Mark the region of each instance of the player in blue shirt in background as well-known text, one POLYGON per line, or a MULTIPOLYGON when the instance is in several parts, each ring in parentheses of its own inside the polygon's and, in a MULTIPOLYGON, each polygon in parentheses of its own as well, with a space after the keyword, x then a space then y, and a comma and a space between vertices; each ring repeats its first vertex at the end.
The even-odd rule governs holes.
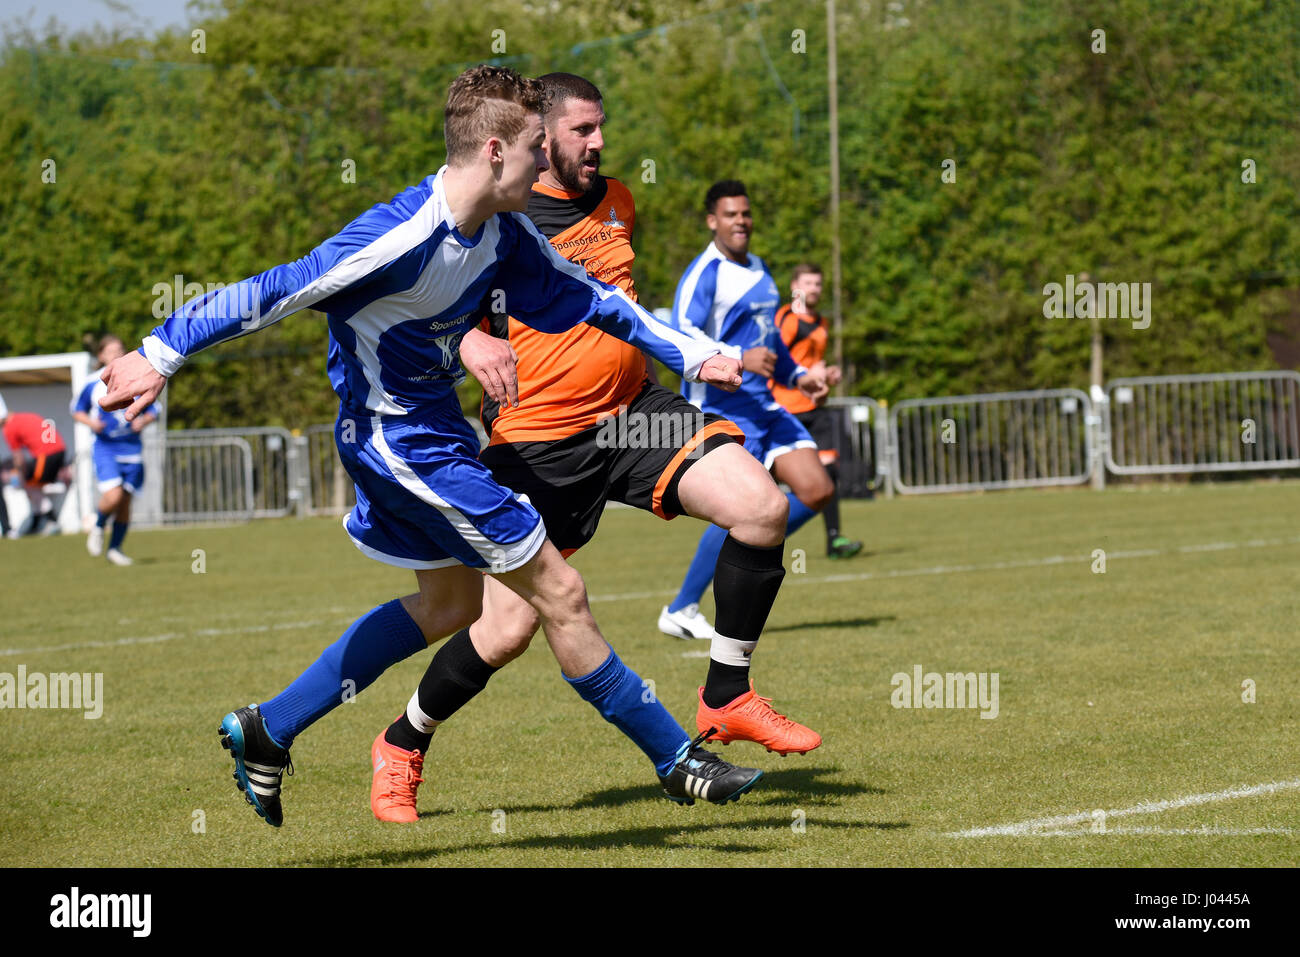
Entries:
MULTIPOLYGON (((711 186, 705 196, 706 223, 714 238, 710 244, 687 268, 677 288, 671 322, 685 333, 741 347, 744 376, 740 390, 726 393, 703 383, 682 382, 682 393, 700 409, 729 418, 745 432, 745 447, 791 489, 786 538, 824 507, 834 489, 818 458, 816 444, 802 424, 776 402, 768 386, 769 379, 802 391, 815 401, 827 393, 826 383, 793 360, 774 323, 781 293, 762 259, 748 252, 754 221, 744 183, 726 179, 711 186)), ((697 608, 711 580, 728 536, 725 530, 713 525, 705 530, 677 598, 660 612, 659 629, 680 638, 711 638, 710 668, 697 721, 727 724, 727 708, 748 692, 749 659, 758 641, 717 634, 697 608)), ((798 725, 798 735, 812 748, 821 743, 819 735, 798 725)))
POLYGON ((459 339, 489 311, 505 312, 541 331, 561 332, 584 320, 645 350, 688 379, 734 389, 742 382, 734 349, 674 331, 634 304, 621 290, 591 279, 583 268, 560 257, 523 213, 540 172, 545 170, 542 86, 506 68, 479 65, 452 82, 445 111, 446 167, 386 203, 372 207, 306 257, 188 302, 146 338, 141 350, 122 356, 106 370, 105 409, 128 408, 128 421, 147 408, 188 357, 208 346, 264 327, 306 307, 326 312, 329 332, 328 375, 341 403, 335 444, 356 489, 356 504, 343 524, 359 550, 376 560, 415 571, 419 592, 379 606, 360 618, 295 681, 274 698, 227 714, 218 733, 235 760, 235 779, 258 814, 277 827, 282 821, 280 787, 295 736, 397 662, 475 622, 482 613, 482 572, 495 575, 536 609, 566 681, 650 756, 666 795, 680 803, 733 801, 755 784, 762 772, 729 765, 694 742, 605 642, 590 613, 584 582, 548 539, 542 519, 529 503, 497 483, 477 458, 480 441, 462 413, 454 385, 464 376, 458 356, 459 339))
MULTIPOLYGON (((113 524, 105 557, 119 566, 132 565, 133 560, 120 551, 130 522, 132 497, 143 486, 144 476, 141 431, 158 418, 157 406, 151 406, 128 422, 122 411, 107 412, 98 404, 107 391, 99 372, 94 372, 71 405, 71 411, 75 420, 89 427, 96 435, 93 447, 93 457, 100 496, 95 527, 88 534, 87 549, 90 555, 99 557, 104 545, 104 530, 111 520, 113 524)), ((106 366, 125 353, 123 341, 109 333, 97 342, 96 353, 100 368, 106 366)))

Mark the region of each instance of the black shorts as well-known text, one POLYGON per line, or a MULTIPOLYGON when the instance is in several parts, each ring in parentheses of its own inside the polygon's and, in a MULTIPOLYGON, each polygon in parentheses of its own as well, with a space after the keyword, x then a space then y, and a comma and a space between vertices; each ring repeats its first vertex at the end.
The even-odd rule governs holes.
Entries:
POLYGON ((808 411, 796 414, 798 421, 803 424, 817 444, 819 450, 832 450, 836 449, 835 436, 835 415, 823 406, 808 411))
POLYGON ((808 411, 796 414, 796 418, 806 428, 817 445, 819 452, 819 458, 823 465, 830 465, 838 462, 838 446, 836 440, 837 414, 824 407, 819 407, 808 411))
POLYGON ((479 456, 498 483, 525 496, 542 517, 550 540, 567 555, 592 539, 607 501, 619 501, 670 520, 682 511, 676 492, 682 475, 698 460, 717 446, 744 439, 740 429, 724 417, 703 413, 677 393, 649 382, 621 414, 561 440, 488 445, 479 456))
POLYGON ((33 456, 29 452, 25 457, 23 465, 23 475, 26 482, 30 484, 48 484, 56 481, 59 472, 63 466, 66 455, 65 449, 47 455, 33 456))

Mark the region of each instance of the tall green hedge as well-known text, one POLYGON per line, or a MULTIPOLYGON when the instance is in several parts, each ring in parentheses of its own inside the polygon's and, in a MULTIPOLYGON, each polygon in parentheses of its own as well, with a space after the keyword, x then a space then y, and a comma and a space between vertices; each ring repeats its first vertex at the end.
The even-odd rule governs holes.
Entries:
MULTIPOLYGON (((692 1, 559 3, 356 0, 341 19, 337 3, 229 0, 200 8, 201 38, 179 32, 150 39, 16 32, 0 52, 0 145, 10 169, 0 200, 0 355, 75 350, 84 333, 110 329, 135 340, 155 325, 159 283, 234 281, 303 254, 362 210, 436 170, 442 161, 441 108, 447 84, 465 66, 491 59, 535 75, 559 68, 589 75, 606 93, 606 172, 628 181, 638 201, 636 278, 646 305, 668 305, 681 270, 707 240, 699 204, 710 181, 736 175, 748 182, 758 218, 754 245, 784 285, 791 265, 808 258, 830 261, 825 4, 803 0, 735 5, 692 1)), ((845 331, 852 391, 888 398, 1087 383, 1089 320, 1044 317, 1042 288, 1071 274, 1099 281, 1152 283, 1152 324, 1141 330, 1122 320, 1104 321, 1108 375, 1271 367, 1265 338, 1287 292, 1300 284, 1300 7, 1253 0, 1121 0, 1108 4, 990 0, 890 4, 840 1, 838 7, 845 331), (1242 182, 1247 159, 1256 182, 1242 182)), ((196 358, 170 387, 173 425, 301 424, 331 419, 322 316, 309 312, 196 358)))

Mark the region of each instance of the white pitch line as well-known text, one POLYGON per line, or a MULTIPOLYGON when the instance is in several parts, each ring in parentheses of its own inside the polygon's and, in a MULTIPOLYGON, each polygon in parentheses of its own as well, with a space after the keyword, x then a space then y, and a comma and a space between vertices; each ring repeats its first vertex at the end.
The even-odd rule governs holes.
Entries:
MULTIPOLYGON (((809 577, 805 575, 787 577, 785 584, 799 586, 944 575, 959 573, 1042 567, 1071 563, 1086 564, 1094 561, 1091 555, 1056 555, 1032 559, 1003 561, 979 564, 969 564, 809 577)), ((264 625, 222 629, 210 629, 44 647, 0 649, 0 657, 17 655, 112 647, 164 642, 183 638, 255 633, 267 631, 310 627, 330 623, 326 621, 306 621, 270 626, 264 625)), ((1244 548, 1273 547, 1300 544, 1300 537, 1280 539, 1256 539, 1241 543, 1212 543, 1180 547, 1174 550, 1145 549, 1107 552, 1107 560, 1149 557, 1178 553, 1244 548)), ((656 590, 588 596, 589 604, 666 597, 677 593, 673 590, 656 590)))
POLYGON ((1276 834, 1287 835, 1295 833, 1291 828, 1268 827, 1256 828, 1231 828, 1202 826, 1193 828, 1131 827, 1109 828, 1099 833, 1084 829, 1045 831, 1035 831, 1019 836, 1030 837, 1099 837, 1115 835, 1124 836, 1137 835, 1186 836, 1251 836, 1276 834))
MULTIPOLYGON (((1228 789, 1220 791, 1188 795, 1170 800, 1140 803, 1131 807, 1104 811, 1106 820, 1117 817, 1159 813, 1180 808, 1300 789, 1300 778, 1278 782, 1271 782, 1228 789)), ((1094 812, 1088 811, 1073 814, 1039 818, 1008 824, 984 827, 949 833, 945 836, 961 838, 1000 836, 1035 836, 1048 830, 1092 822, 1094 812)))
POLYGON ((299 621, 268 625, 260 625, 221 629, 204 628, 188 632, 179 632, 150 636, 135 636, 112 640, 84 642, 64 645, 17 649, 0 649, 0 656, 8 656, 98 648, 103 648, 158 643, 185 638, 258 633, 271 631, 292 630, 328 624, 328 621, 299 621))
MULTIPOLYGON (((787 576, 782 585, 789 586, 811 585, 938 575, 1050 566, 1070 563, 1089 564, 1094 560, 1092 554, 1084 555, 1057 555, 1031 559, 974 564, 935 566, 922 568, 817 576, 787 576)), ((1244 548, 1275 547, 1300 544, 1299 537, 1265 540, 1258 539, 1240 543, 1210 543, 1199 545, 1184 546, 1171 550, 1148 549, 1106 551, 1106 560, 1152 557, 1171 554, 1244 548)), ((675 595, 676 590, 656 590, 589 596, 589 603, 647 599, 675 595)))

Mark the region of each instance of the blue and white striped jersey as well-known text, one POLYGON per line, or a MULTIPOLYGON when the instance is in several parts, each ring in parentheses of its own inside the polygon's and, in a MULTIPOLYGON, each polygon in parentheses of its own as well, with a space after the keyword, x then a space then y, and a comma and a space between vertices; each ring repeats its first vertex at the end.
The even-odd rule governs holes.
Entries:
MULTIPOLYGON (((125 418, 125 409, 110 412, 103 410, 99 403, 107 392, 107 388, 100 378, 101 372, 94 372, 87 380, 70 405, 70 412, 80 412, 105 422, 105 429, 96 435, 96 443, 117 455, 139 455, 142 447, 142 437, 125 418)), ((155 416, 159 414, 158 405, 152 404, 144 411, 155 416)))
MULTIPOLYGON (((763 345, 778 355, 773 379, 792 388, 796 379, 808 371, 793 360, 776 327, 775 316, 780 301, 777 286, 761 257, 750 254, 746 266, 728 259, 713 242, 689 265, 677 287, 672 314, 672 325, 704 342, 718 340, 744 350, 763 345)), ((746 370, 740 389, 732 394, 702 383, 682 381, 682 394, 700 409, 750 421, 763 418, 763 414, 780 408, 773 398, 766 377, 746 370)))
POLYGON ((561 332, 585 321, 648 352, 686 378, 694 378, 704 361, 721 351, 719 344, 683 334, 656 320, 617 288, 592 279, 582 267, 559 256, 523 213, 499 213, 489 218, 472 238, 458 232, 443 189, 445 168, 363 214, 303 258, 189 301, 153 330, 141 350, 156 370, 169 377, 200 349, 261 329, 303 308, 326 312, 329 331, 328 376, 346 409, 399 416, 449 401, 455 384, 463 378, 458 352, 460 339, 488 310, 507 313, 543 332, 561 332))

